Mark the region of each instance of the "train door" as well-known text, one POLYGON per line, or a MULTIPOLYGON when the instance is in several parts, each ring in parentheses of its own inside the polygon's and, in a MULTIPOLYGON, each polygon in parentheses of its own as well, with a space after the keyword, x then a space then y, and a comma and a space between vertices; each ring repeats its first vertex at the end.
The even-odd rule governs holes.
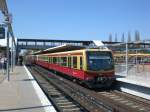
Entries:
POLYGON ((77 56, 77 69, 82 70, 83 66, 83 61, 82 56, 77 56))
POLYGON ((77 61, 77 56, 73 56, 72 59, 72 68, 77 69, 78 67, 77 68, 78 59, 77 61))

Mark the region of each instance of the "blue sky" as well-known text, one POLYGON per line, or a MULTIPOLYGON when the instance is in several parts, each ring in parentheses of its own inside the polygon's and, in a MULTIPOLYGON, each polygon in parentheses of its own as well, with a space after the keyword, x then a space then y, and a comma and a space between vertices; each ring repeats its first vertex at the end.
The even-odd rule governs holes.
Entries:
POLYGON ((132 39, 133 41, 135 29, 139 31, 142 39, 146 39, 150 38, 150 0, 7 0, 8 4, 9 11, 13 14, 13 27, 15 36, 19 38, 30 38, 53 39, 58 39, 81 40, 108 40, 109 33, 112 33, 113 39, 116 32, 118 35, 118 40, 120 40, 123 32, 127 35, 128 31, 130 31, 132 35, 132 39))

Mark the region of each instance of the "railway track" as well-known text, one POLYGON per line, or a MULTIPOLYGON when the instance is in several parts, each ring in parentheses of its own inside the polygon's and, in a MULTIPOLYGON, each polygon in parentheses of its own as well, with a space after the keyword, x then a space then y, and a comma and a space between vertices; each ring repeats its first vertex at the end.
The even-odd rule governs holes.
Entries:
POLYGON ((138 112, 150 112, 150 102, 147 100, 137 97, 131 95, 118 91, 112 91, 108 92, 99 92, 99 94, 112 100, 113 101, 115 101, 121 104, 129 107, 134 109, 138 112))
POLYGON ((40 76, 42 75, 38 73, 40 72, 36 70, 38 69, 32 67, 28 67, 28 68, 38 83, 49 99, 53 104, 57 110, 57 111, 62 112, 88 112, 87 110, 71 98, 62 91, 61 91, 46 79, 42 76, 44 75, 40 76))
MULTIPOLYGON (((59 90, 61 90, 63 92, 64 96, 53 88, 52 88, 49 86, 49 89, 44 89, 48 91, 52 90, 53 92, 51 93, 56 93, 60 95, 61 97, 57 99, 62 99, 62 102, 64 102, 68 100, 62 98, 64 98, 66 98, 67 94, 70 98, 68 99, 72 99, 72 100, 78 109, 78 110, 75 111, 82 111, 101 112, 150 112, 150 105, 149 101, 143 100, 139 98, 131 97, 130 95, 116 91, 110 91, 96 92, 80 86, 59 76, 54 74, 47 70, 38 66, 34 66, 33 65, 32 70, 36 71, 36 73, 40 74, 46 80, 56 87, 58 91, 59 90)), ((55 105, 57 105, 56 101, 57 103, 57 100, 56 99, 52 99, 55 100, 52 102, 56 103, 55 105)), ((48 84, 44 84, 47 85, 48 85, 48 84)), ((66 106, 61 106, 64 107, 66 106)), ((60 110, 62 109, 57 109, 60 110)), ((45 81, 43 82, 45 83, 45 81)), ((70 102, 69 100, 68 102, 70 102)), ((68 107, 67 105, 66 107, 68 107)), ((59 106, 58 108, 60 108, 59 106)))

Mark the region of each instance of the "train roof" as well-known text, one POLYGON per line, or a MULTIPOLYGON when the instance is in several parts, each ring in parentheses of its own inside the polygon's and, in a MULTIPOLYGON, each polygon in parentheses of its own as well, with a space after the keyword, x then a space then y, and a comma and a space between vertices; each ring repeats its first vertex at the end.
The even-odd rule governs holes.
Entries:
POLYGON ((93 49, 99 48, 100 50, 100 48, 104 50, 104 49, 107 50, 109 49, 105 47, 102 48, 102 47, 91 46, 93 47, 83 46, 77 46, 66 44, 60 46, 49 48, 47 49, 42 51, 38 51, 34 53, 33 54, 33 55, 42 54, 52 53, 63 52, 77 50, 88 49, 95 48, 93 49))
POLYGON ((67 51, 78 50, 85 49, 85 47, 83 46, 75 46, 67 44, 66 44, 59 46, 46 49, 47 50, 38 51, 32 54, 44 54, 51 53, 60 52, 67 51))

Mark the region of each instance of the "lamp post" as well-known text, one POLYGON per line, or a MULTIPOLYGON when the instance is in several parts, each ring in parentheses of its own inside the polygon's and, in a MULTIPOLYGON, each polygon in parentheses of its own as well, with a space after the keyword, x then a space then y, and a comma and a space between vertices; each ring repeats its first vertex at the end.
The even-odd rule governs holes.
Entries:
POLYGON ((11 44, 11 70, 13 73, 13 56, 14 58, 13 51, 13 39, 12 37, 11 44))
POLYGON ((9 27, 7 30, 7 70, 8 82, 10 79, 9 66, 9 27))
MULTIPOLYGON (((6 74, 7 72, 8 82, 10 79, 10 54, 9 43, 10 45, 9 40, 9 36, 11 29, 11 25, 12 21, 11 18, 12 20, 12 15, 7 13, 5 15, 6 20, 5 18, 5 23, 7 26, 7 52, 6 50, 7 54, 7 69, 6 74)), ((11 64, 12 64, 12 63, 11 62, 11 64)))

